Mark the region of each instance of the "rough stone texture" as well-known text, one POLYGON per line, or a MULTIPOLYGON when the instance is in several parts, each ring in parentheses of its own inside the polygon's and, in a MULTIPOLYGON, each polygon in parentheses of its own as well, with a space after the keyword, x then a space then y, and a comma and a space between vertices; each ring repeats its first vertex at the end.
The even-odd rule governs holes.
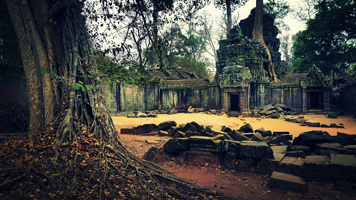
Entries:
POLYGON ((318 143, 317 145, 316 143, 316 148, 326 150, 331 150, 338 153, 343 154, 350 154, 353 152, 350 149, 344 148, 343 147, 341 144, 337 143, 318 143))
POLYGON ((259 133, 264 137, 271 136, 272 135, 270 130, 266 130, 262 127, 263 128, 256 129, 255 132, 256 134, 258 132, 259 133))
POLYGON ((188 156, 188 165, 201 166, 218 167, 220 163, 219 160, 219 156, 217 153, 202 151, 198 151, 190 150, 187 152, 188 156))
POLYGON ((288 149, 288 151, 295 151, 302 150, 305 154, 307 156, 311 154, 311 150, 310 147, 301 145, 292 145, 294 146, 289 146, 288 149))
POLYGON ((161 130, 168 130, 174 126, 175 126, 178 124, 174 121, 163 121, 165 122, 161 122, 158 126, 159 126, 161 130))
POLYGON ((272 144, 285 144, 285 145, 289 143, 290 142, 288 141, 293 139, 293 136, 288 134, 283 134, 272 138, 269 143, 272 144))
POLYGON ((304 164, 303 174, 302 176, 305 180, 310 181, 328 181, 329 179, 329 174, 330 170, 329 165, 329 160, 327 156, 306 156, 304 164))
POLYGON ((343 146, 343 148, 351 150, 352 154, 355 155, 356 155, 356 145, 345 145, 347 146, 343 146))
POLYGON ((255 168, 257 164, 257 160, 252 158, 247 158, 245 159, 238 159, 237 161, 236 170, 241 171, 251 172, 255 172, 255 168))
POLYGON ((257 132, 254 134, 253 135, 251 139, 253 141, 263 141, 264 139, 264 138, 261 133, 257 132))
POLYGON ((297 137, 294 139, 293 144, 294 145, 303 145, 311 147, 312 146, 316 143, 323 143, 330 142, 332 139, 332 137, 326 132, 315 130, 314 131, 310 131, 302 133, 297 137))
POLYGON ((160 130, 158 133, 159 136, 168 136, 168 132, 166 131, 160 130))
POLYGON ((209 151, 217 152, 221 152, 221 140, 214 140, 213 137, 195 136, 191 136, 190 138, 189 136, 190 149, 202 150, 209 151))
POLYGON ((230 152, 226 152, 224 157, 223 166, 228 169, 235 169, 236 165, 237 153, 230 152))
POLYGON ((288 174, 279 172, 273 172, 270 179, 269 184, 270 187, 273 188, 277 188, 286 190, 290 191, 299 192, 308 192, 308 185, 301 177, 288 174))
POLYGON ((237 141, 230 140, 226 140, 224 144, 223 150, 227 152, 239 153, 240 147, 240 145, 241 143, 237 141))
POLYGON ((330 173, 332 180, 337 181, 335 180, 348 181, 356 181, 356 159, 354 155, 353 155, 332 154, 331 153, 330 166, 330 173))
POLYGON ((279 171, 282 172, 298 176, 302 176, 303 167, 304 163, 304 159, 302 158, 292 157, 284 156, 284 157, 280 163, 279 171))
POLYGON ((310 121, 306 121, 306 125, 312 127, 320 127, 320 122, 310 121))
POLYGON ((159 128, 156 124, 143 124, 145 125, 135 127, 132 132, 133 135, 147 135, 158 134, 159 128))
POLYGON ((285 134, 289 135, 290 133, 286 131, 274 131, 273 134, 274 138, 275 137, 282 135, 286 135, 285 134))
POLYGON ((274 158, 269 158, 271 159, 264 158, 259 162, 258 163, 256 167, 256 172, 259 173, 266 174, 270 174, 274 171, 279 171, 279 164, 280 162, 283 158, 285 154, 284 153, 280 153, 274 152, 273 154, 274 158))
POLYGON ((238 132, 237 133, 234 129, 234 131, 232 131, 228 133, 231 138, 236 141, 246 141, 250 140, 249 138, 245 136, 238 132))
POLYGON ((274 158, 264 158, 258 163, 256 168, 256 172, 266 174, 270 174, 274 171, 279 171, 279 164, 285 155, 285 154, 287 150, 287 146, 285 145, 283 146, 271 146, 270 148, 272 149, 274 158))
POLYGON ((181 131, 177 131, 172 137, 173 138, 182 138, 186 137, 186 134, 185 133, 181 131))
POLYGON ((342 145, 356 145, 356 135, 342 135, 340 134, 336 136, 331 136, 332 140, 331 142, 334 143, 338 143, 342 145))
POLYGON ((247 141, 242 141, 240 145, 240 156, 250 158, 260 159, 265 158, 273 158, 273 152, 272 150, 266 142, 247 141))
POLYGON ((306 156, 303 150, 298 150, 296 151, 287 151, 285 156, 294 157, 305 158, 306 156))
POLYGON ((238 131, 244 133, 253 133, 254 132, 252 126, 248 123, 246 124, 241 127, 240 127, 238 131))
POLYGON ((178 153, 179 151, 183 151, 188 150, 189 147, 188 138, 181 138, 177 139, 175 138, 171 138, 173 139, 169 139, 164 145, 164 150, 169 153, 178 153))
POLYGON ((133 128, 121 128, 120 131, 121 134, 131 134, 133 132, 133 128))
POLYGON ((159 149, 156 147, 152 147, 144 154, 143 159, 156 163, 158 163, 166 161, 168 158, 168 156, 161 150, 163 149, 159 149))

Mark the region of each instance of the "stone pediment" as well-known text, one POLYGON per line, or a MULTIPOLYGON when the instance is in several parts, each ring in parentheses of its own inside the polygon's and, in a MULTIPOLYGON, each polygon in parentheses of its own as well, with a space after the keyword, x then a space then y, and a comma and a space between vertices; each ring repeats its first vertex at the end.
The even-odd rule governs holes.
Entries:
POLYGON ((323 87, 325 88, 332 87, 332 81, 330 77, 324 75, 320 69, 317 66, 313 65, 313 66, 309 71, 305 77, 301 78, 301 82, 302 86, 307 87, 323 87))

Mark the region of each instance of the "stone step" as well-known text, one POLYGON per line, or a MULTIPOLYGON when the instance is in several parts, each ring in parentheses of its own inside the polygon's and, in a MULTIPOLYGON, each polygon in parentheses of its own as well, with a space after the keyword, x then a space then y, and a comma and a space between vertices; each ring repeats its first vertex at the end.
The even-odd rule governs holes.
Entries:
POLYGON ((272 188, 277 188, 290 191, 299 192, 308 192, 308 185, 301 177, 292 175, 290 174, 279 172, 274 171, 271 176, 270 178, 269 185, 272 188))

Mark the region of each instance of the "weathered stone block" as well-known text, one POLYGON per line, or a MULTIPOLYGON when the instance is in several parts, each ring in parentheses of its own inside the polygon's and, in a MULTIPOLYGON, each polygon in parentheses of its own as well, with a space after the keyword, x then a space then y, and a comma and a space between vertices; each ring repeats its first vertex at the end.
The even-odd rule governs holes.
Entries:
POLYGON ((302 145, 311 147, 312 146, 316 143, 326 143, 331 141, 332 139, 332 138, 329 134, 329 133, 318 130, 312 130, 314 131, 310 131, 302 133, 297 137, 294 139, 293 144, 294 145, 302 145))
POLYGON ((241 129, 237 130, 240 132, 247 133, 253 133, 253 130, 252 126, 248 123, 246 124, 239 128, 241 129))
POLYGON ((166 131, 160 130, 158 133, 159 136, 168 136, 168 132, 166 131))
POLYGON ((291 133, 287 131, 274 131, 273 134, 274 137, 287 134, 288 135, 291 133))
POLYGON ((298 192, 308 192, 308 185, 301 177, 288 174, 279 172, 273 172, 270 179, 269 184, 270 187, 273 188, 277 188, 291 191, 298 192))
POLYGON ((178 153, 180 151, 184 151, 189 149, 189 142, 188 138, 173 138, 169 140, 164 144, 164 150, 169 153, 178 153))
POLYGON ((304 159, 302 158, 292 157, 284 156, 284 157, 280 163, 279 171, 282 172, 298 176, 301 176, 302 174, 304 162, 304 159))
POLYGON ((190 138, 189 136, 190 148, 191 149, 196 149, 210 151, 217 152, 221 152, 221 140, 214 140, 214 138, 213 137, 195 136, 191 136, 190 138))
POLYGON ((132 134, 137 135, 143 135, 154 134, 158 134, 159 128, 156 124, 143 124, 145 125, 138 126, 133 129, 132 134))
POLYGON ((165 122, 161 122, 158 126, 159 126, 161 130, 168 130, 174 126, 175 126, 178 124, 174 121, 163 121, 165 122))
POLYGON ((299 150, 295 151, 287 151, 285 155, 286 156, 290 157, 305 158, 306 156, 303 150, 299 150))
POLYGON ((329 179, 329 175, 330 169, 329 164, 329 160, 327 156, 306 156, 304 164, 303 174, 302 176, 305 180, 310 181, 328 181, 329 179))
POLYGON ((237 153, 230 152, 226 152, 224 157, 223 166, 228 169, 235 169, 236 167, 236 165, 237 153))
POLYGON ((294 146, 289 146, 288 149, 288 151, 297 151, 302 150, 304 152, 306 156, 311 154, 311 150, 310 147, 301 145, 292 145, 294 146))
POLYGON ((238 159, 237 161, 236 170, 241 171, 251 172, 255 172, 255 168, 257 164, 257 160, 253 158, 246 158, 244 159, 238 159))
POLYGON ((320 127, 320 122, 312 121, 306 121, 306 125, 312 127, 320 127))
POLYGON ((121 128, 120 131, 121 134, 131 134, 133 130, 133 128, 121 128))
POLYGON ((293 136, 289 134, 283 134, 272 138, 269 143, 272 144, 285 144, 285 145, 289 144, 289 140, 292 140, 293 138, 293 136))
POLYGON ((239 155, 243 157, 259 159, 266 158, 273 158, 273 152, 272 150, 266 142, 247 141, 242 141, 240 145, 240 150, 239 155))
POLYGON ((356 181, 356 157, 353 155, 333 154, 331 154, 330 165, 330 171, 331 177, 334 181, 338 180, 345 181, 356 181))
POLYGON ((186 137, 186 133, 185 133, 181 131, 177 131, 172 137, 173 138, 182 138, 186 137))
POLYGON ((254 134, 253 135, 251 139, 253 141, 263 141, 264 139, 264 138, 261 133, 258 132, 254 134))
POLYGON ((227 152, 239 153, 240 146, 240 142, 231 140, 227 140, 224 142, 224 146, 223 150, 227 152))
POLYGON ((236 132, 235 130, 228 133, 228 135, 235 141, 246 141, 250 140, 249 138, 245 136, 238 132, 236 132))

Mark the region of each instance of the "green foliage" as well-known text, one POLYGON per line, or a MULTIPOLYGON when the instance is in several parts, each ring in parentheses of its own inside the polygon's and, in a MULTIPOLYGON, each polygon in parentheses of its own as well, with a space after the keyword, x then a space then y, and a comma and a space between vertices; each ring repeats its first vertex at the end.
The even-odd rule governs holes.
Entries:
POLYGON ((278 28, 280 30, 286 30, 286 31, 290 30, 289 26, 283 22, 283 20, 291 10, 291 9, 288 3, 283 0, 268 0, 268 2, 264 4, 264 12, 271 15, 275 20, 274 23, 278 28))
POLYGON ((293 70, 296 72, 303 72, 309 70, 314 64, 325 73, 327 73, 333 70, 337 72, 340 71, 350 72, 353 68, 354 64, 356 61, 356 14, 355 16, 356 5, 355 1, 343 0, 325 0, 316 5, 317 13, 314 18, 307 22, 307 29, 298 33, 296 36, 296 40, 293 45, 295 61, 293 65, 293 70))
MULTIPOLYGON (((136 84, 140 84, 157 83, 162 82, 156 78, 152 78, 150 74, 149 75, 147 71, 140 69, 137 63, 133 61, 125 59, 121 60, 121 61, 111 57, 104 56, 104 53, 98 53, 95 59, 96 63, 98 67, 100 77, 99 82, 100 84, 106 82, 113 86, 113 84, 122 82, 123 83, 136 84)), ((89 85, 87 87, 91 88, 89 85)))
POLYGON ((207 50, 206 36, 202 30, 196 30, 196 27, 190 26, 189 30, 185 32, 176 24, 168 30, 163 33, 161 37, 158 38, 158 45, 159 49, 158 53, 151 48, 146 50, 144 53, 148 61, 148 66, 157 66, 160 61, 163 65, 163 70, 170 68, 176 69, 183 68, 187 70, 195 73, 200 78, 211 78, 211 74, 207 67, 211 65, 208 59, 205 59, 203 55, 207 50), (161 61, 158 59, 162 59, 161 61))

